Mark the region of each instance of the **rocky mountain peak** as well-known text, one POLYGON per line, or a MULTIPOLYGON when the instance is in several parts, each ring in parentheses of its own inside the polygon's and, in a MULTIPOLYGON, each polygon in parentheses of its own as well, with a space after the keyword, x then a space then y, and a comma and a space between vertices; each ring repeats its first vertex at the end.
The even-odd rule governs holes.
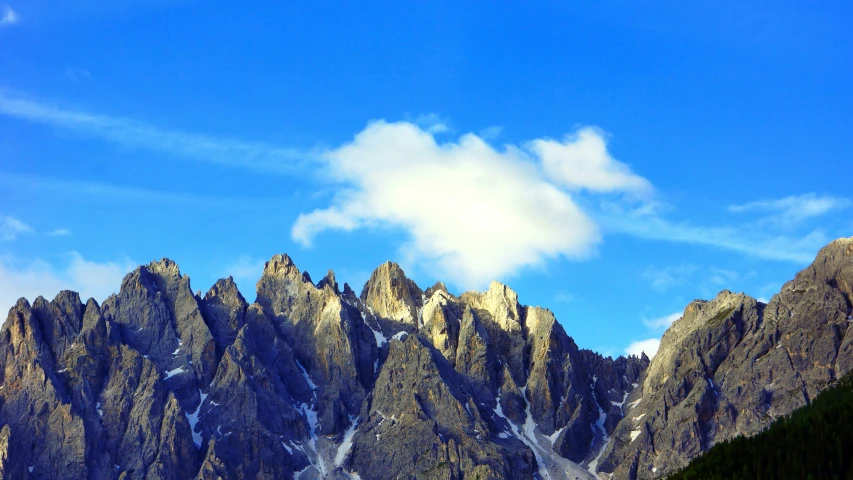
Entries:
POLYGON ((502 329, 512 332, 521 332, 521 307, 518 301, 518 297, 517 293, 507 286, 497 281, 493 281, 486 292, 481 293, 477 292, 467 292, 463 295, 464 301, 468 302, 473 308, 485 310, 491 315, 493 319, 502 329))
POLYGON ((179 277, 181 276, 179 267, 175 262, 167 258, 163 258, 160 260, 151 262, 145 267, 152 273, 165 277, 179 277))
POLYGON ((731 316, 745 308, 756 308, 757 301, 743 293, 734 293, 728 290, 723 290, 712 300, 695 300, 686 307, 682 316, 672 324, 664 334, 655 357, 650 363, 646 376, 646 388, 652 388, 656 385, 665 381, 673 374, 674 358, 681 354, 685 339, 702 329, 711 330, 716 329, 731 316))
POLYGON ((398 264, 389 261, 376 268, 362 290, 361 299, 373 314, 383 318, 412 324, 416 324, 418 320, 417 309, 423 306, 423 292, 414 282, 406 277, 404 272, 398 264))
POLYGON ((323 289, 327 284, 336 294, 340 293, 339 287, 334 274, 333 270, 329 269, 326 276, 317 284, 318 289, 323 289))
POLYGON ((239 290, 236 283, 234 282, 233 277, 229 276, 229 277, 217 280, 207 293, 204 296, 204 300, 209 300, 213 298, 222 298, 233 299, 234 302, 245 303, 245 299, 239 290))
POLYGON ((292 260, 287 254, 275 254, 269 261, 265 263, 263 274, 275 277, 296 276, 301 277, 301 273, 292 260))
POLYGON ((853 239, 840 239, 821 250, 816 259, 766 304, 726 289, 711 300, 692 301, 664 335, 657 355, 614 359, 579 349, 549 309, 522 305, 513 289, 494 281, 485 292, 467 292, 456 298, 440 282, 423 293, 396 263, 388 262, 374 270, 359 299, 346 283, 342 294, 332 271, 315 286, 287 255, 273 256, 257 284, 257 303, 248 304, 231 277, 218 280, 203 297, 190 291, 189 279, 167 258, 139 267, 124 278, 120 291, 100 305, 90 299, 84 306, 75 292, 62 291, 54 300, 17 301, 0 333, 0 476, 15 478, 164 478, 427 478, 592 478, 590 472, 608 472, 615 480, 661 478, 717 443, 740 434, 750 435, 811 400, 822 389, 853 368, 853 336, 850 286, 853 281, 853 239))

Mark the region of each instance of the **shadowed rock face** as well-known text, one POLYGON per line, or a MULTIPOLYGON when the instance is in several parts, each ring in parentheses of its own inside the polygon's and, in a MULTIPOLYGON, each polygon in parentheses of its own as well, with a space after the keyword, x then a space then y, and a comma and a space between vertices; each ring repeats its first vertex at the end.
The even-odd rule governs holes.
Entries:
POLYGON ((63 291, 53 301, 21 299, 11 310, 0 334, 0 471, 4 478, 188 479, 193 478, 442 478, 593 478, 587 469, 614 473, 613 478, 651 478, 674 470, 722 439, 758 431, 774 419, 802 405, 853 365, 853 334, 848 334, 853 294, 853 240, 839 240, 822 250, 814 264, 797 275, 766 306, 745 295, 725 291, 712 301, 693 301, 665 335, 656 358, 609 358, 578 348, 549 310, 522 305, 511 288, 494 281, 487 291, 451 295, 442 283, 423 291, 393 262, 378 267, 358 298, 348 284, 340 288, 331 270, 316 286, 286 255, 275 255, 260 273, 256 303, 248 304, 231 278, 217 281, 204 297, 192 293, 189 279, 168 259, 138 267, 124 278, 119 292, 100 304, 63 291))

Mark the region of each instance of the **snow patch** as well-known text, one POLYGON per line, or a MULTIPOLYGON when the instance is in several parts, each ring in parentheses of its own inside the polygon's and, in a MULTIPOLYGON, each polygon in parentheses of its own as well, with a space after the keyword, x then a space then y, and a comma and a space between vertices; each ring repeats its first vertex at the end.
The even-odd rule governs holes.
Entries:
POLYGON ((546 437, 550 442, 553 448, 553 445, 556 441, 561 433, 566 429, 568 425, 567 425, 556 431, 551 435, 546 437))
POLYGON ((337 467, 341 466, 352 447, 354 437, 358 423, 359 418, 354 418, 350 415, 349 417, 350 425, 344 434, 342 443, 338 448, 334 461, 334 465, 337 467))
POLYGON ((309 375, 303 365, 297 360, 295 360, 296 363, 302 374, 302 375, 309 387, 314 393, 314 397, 316 398, 316 394, 317 386, 311 379, 309 375))
POLYGON ((391 338, 394 339, 401 341, 404 341, 404 337, 408 335, 408 333, 403 331, 401 331, 392 336, 391 338))
MULTIPOLYGON (((599 461, 611 441, 611 439, 604 428, 604 424, 606 420, 606 414, 603 410, 594 394, 593 393, 593 398, 599 411, 599 416, 594 426, 601 432, 603 443, 596 457, 588 464, 587 469, 591 474, 597 478, 599 478, 596 472, 599 461)), ((627 397, 628 393, 626 392, 621 403, 618 404, 621 411, 622 405, 627 397)), ((591 449, 595 441, 594 437, 589 449, 591 449)))
POLYGON ((368 326, 371 330, 373 332, 376 344, 378 348, 380 348, 388 341, 384 334, 380 331, 375 330, 371 327, 368 324, 368 326))
MULTIPOLYGON (((308 442, 308 446, 312 450, 317 461, 315 465, 309 455, 309 460, 319 470, 322 477, 325 477, 327 473, 327 467, 324 459, 317 448, 317 432, 319 425, 319 423, 316 410, 303 403, 300 405, 300 409, 305 417, 309 425, 309 430, 310 438, 308 442)), ((297 361, 297 363, 307 378, 307 374, 304 371, 297 361)), ((309 385, 313 385, 312 381, 309 385)), ((315 384, 313 388, 317 388, 315 384)))
POLYGON ((641 431, 640 429, 636 430, 631 431, 630 435, 631 437, 631 442, 632 442, 640 435, 641 431))
MULTIPOLYGON (((364 312, 360 312, 361 316, 364 323, 370 328, 374 335, 375 340, 377 347, 381 349, 381 348, 388 340, 382 332, 374 329, 366 320, 364 312)), ((373 313, 372 308, 367 307, 372 315, 373 313)))
POLYGON ((294 480, 299 480, 302 474, 304 474, 313 464, 309 466, 300 471, 298 471, 294 472, 294 480))
POLYGON ((186 372, 183 367, 183 366, 174 369, 166 372, 166 375, 164 379, 166 380, 176 375, 186 372))
POLYGON ((586 474, 580 466, 558 455, 553 449, 553 445, 550 441, 553 436, 554 440, 560 433, 547 437, 540 433, 530 411, 530 404, 527 400, 525 386, 522 390, 526 404, 524 424, 520 427, 503 414, 500 400, 501 396, 499 391, 494 410, 495 415, 504 419, 510 427, 510 431, 497 434, 501 438, 508 438, 511 434, 520 440, 531 449, 539 466, 538 477, 543 480, 552 480, 586 478, 586 474))
POLYGON ((193 441, 197 449, 200 449, 202 444, 202 438, 201 433, 196 433, 196 428, 198 421, 200 410, 204 401, 208 395, 199 390, 200 402, 198 406, 195 411, 191 413, 185 412, 185 415, 190 425, 193 441))

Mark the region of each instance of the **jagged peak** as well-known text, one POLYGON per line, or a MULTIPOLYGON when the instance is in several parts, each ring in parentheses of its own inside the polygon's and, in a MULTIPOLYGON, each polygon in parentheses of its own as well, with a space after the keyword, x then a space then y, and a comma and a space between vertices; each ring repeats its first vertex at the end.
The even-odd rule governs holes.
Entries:
POLYGON ((402 268, 395 262, 387 261, 375 269, 362 290, 361 299, 373 312, 381 317, 412 323, 417 321, 416 309, 423 306, 423 292, 413 281, 406 276, 402 268))
POLYGON ((279 277, 297 275, 301 276, 301 273, 298 269, 290 256, 284 253, 276 254, 269 260, 265 264, 263 274, 273 276, 279 277))
POLYGON ((381 282, 391 282, 398 279, 409 282, 411 282, 406 275, 403 269, 395 262, 389 260, 376 267, 372 273, 362 292, 362 298, 364 298, 371 284, 375 284, 381 282))
POLYGON ((839 245, 843 245, 848 246, 853 245, 853 236, 849 237, 842 237, 834 240, 830 242, 827 246, 839 245))
POLYGON ((435 294, 439 292, 443 292, 445 294, 450 295, 449 291, 443 282, 437 281, 433 286, 428 288, 425 292, 425 295, 427 299, 431 298, 435 294))
POLYGON ((506 285, 496 281, 492 281, 489 286, 489 289, 484 292, 466 292, 463 296, 464 301, 476 308, 488 311, 496 322, 506 331, 521 331, 521 307, 518 301, 518 296, 516 292, 506 285))
POLYGON ((343 291, 343 295, 346 297, 350 298, 357 299, 357 297, 355 293, 352 289, 349 284, 345 282, 344 284, 343 291))
POLYGON ((245 303, 245 299, 241 293, 236 283, 234 282, 233 277, 229 276, 230 277, 218 279, 204 296, 204 300, 208 301, 215 297, 227 296, 236 298, 240 303, 245 303))
POLYGON ((335 275, 332 269, 329 269, 326 275, 316 286, 321 289, 328 285, 335 293, 340 293, 338 284, 336 280, 335 275))
POLYGON ((179 266, 172 260, 165 257, 158 261, 152 261, 146 266, 147 270, 153 273, 165 276, 177 277, 181 277, 179 266))

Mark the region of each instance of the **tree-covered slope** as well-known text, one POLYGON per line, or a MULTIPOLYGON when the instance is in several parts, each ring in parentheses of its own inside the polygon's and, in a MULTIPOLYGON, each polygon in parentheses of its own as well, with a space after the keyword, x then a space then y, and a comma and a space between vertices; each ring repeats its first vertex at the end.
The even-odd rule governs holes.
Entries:
POLYGON ((849 373, 839 382, 816 397, 812 403, 775 422, 766 430, 752 437, 739 437, 718 444, 683 470, 669 477, 670 480, 759 479, 853 479, 853 377, 849 373))

